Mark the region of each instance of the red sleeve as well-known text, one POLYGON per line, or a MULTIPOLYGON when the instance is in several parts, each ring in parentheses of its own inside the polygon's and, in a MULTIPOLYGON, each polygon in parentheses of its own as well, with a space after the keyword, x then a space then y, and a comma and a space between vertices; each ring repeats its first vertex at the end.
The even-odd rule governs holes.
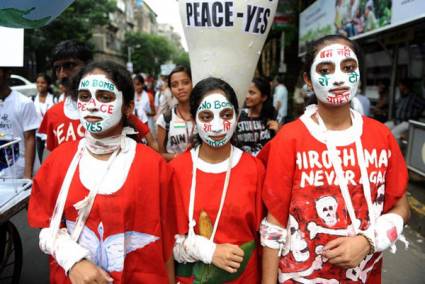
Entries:
POLYGON ((393 136, 389 131, 388 135, 389 141, 389 150, 391 151, 385 182, 385 193, 384 212, 387 212, 394 207, 395 203, 405 194, 407 189, 408 175, 406 164, 397 142, 393 136))
POLYGON ((266 171, 262 194, 264 202, 269 213, 273 215, 283 227, 287 225, 292 188, 294 171, 296 163, 295 162, 295 139, 288 139, 282 136, 278 136, 267 145, 259 157, 266 166, 267 171, 266 171))
POLYGON ((262 163, 259 159, 255 159, 257 167, 257 181, 256 202, 256 228, 258 231, 265 212, 262 196, 263 188, 265 173, 265 169, 262 163))
POLYGON ((160 174, 160 187, 161 221, 161 230, 163 246, 163 253, 164 261, 168 261, 168 259, 172 256, 172 252, 174 244, 174 237, 177 231, 175 217, 176 213, 176 209, 174 193, 174 189, 171 182, 173 175, 173 170, 164 160, 160 160, 160 166, 159 164, 160 174))
POLYGON ((128 118, 128 120, 135 128, 135 129, 138 133, 138 135, 137 135, 140 140, 144 138, 148 133, 150 133, 149 127, 144 123, 134 114, 130 114, 128 118))
POLYGON ((46 146, 47 150, 52 151, 57 147, 56 138, 51 120, 51 111, 48 110, 44 116, 38 131, 42 133, 47 135, 46 146))

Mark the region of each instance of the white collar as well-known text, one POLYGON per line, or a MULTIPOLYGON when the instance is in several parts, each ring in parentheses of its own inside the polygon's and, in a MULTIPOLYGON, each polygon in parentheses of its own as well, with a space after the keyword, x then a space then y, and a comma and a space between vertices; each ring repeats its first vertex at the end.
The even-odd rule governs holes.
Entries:
POLYGON ((83 153, 79 166, 79 176, 82 183, 87 189, 91 190, 100 182, 102 186, 99 187, 98 194, 111 194, 119 190, 124 184, 128 177, 129 171, 135 157, 137 143, 130 138, 126 137, 125 142, 128 151, 120 151, 110 169, 110 173, 101 181, 99 181, 105 171, 108 161, 102 161, 95 158, 86 151, 83 153))
MULTIPOLYGON (((221 173, 226 172, 228 163, 228 159, 218 163, 210 163, 205 161, 200 158, 198 160, 197 169, 198 169, 206 173, 221 173)), ((239 148, 232 146, 233 147, 232 168, 234 168, 239 162, 242 156, 243 152, 239 148)), ((193 148, 190 152, 192 160, 192 162, 195 158, 195 149, 193 148)))
MULTIPOLYGON (((360 113, 354 110, 351 110, 353 119, 353 125, 345 130, 336 131, 332 131, 328 130, 328 134, 332 137, 334 146, 346 146, 351 144, 355 142, 356 138, 362 135, 363 129, 363 119, 360 113)), ((308 130, 311 135, 321 143, 326 144, 326 136, 321 129, 319 125, 312 119, 312 115, 317 111, 317 105, 311 105, 306 108, 304 114, 300 118, 308 130)))

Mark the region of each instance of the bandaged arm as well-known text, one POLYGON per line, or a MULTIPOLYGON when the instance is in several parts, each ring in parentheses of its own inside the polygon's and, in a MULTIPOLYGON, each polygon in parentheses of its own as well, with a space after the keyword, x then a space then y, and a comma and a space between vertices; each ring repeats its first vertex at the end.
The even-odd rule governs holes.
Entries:
POLYGON ((208 239, 202 236, 196 234, 190 237, 187 235, 175 235, 175 243, 173 248, 173 252, 174 258, 177 262, 182 263, 188 263, 199 261, 208 264, 212 263, 214 253, 216 248, 216 244, 208 239))
POLYGON ((395 242, 399 240, 403 241, 407 248, 408 243, 402 234, 403 230, 404 224, 410 217, 410 211, 406 196, 405 195, 398 200, 393 209, 392 209, 387 213, 382 215, 377 218, 375 224, 370 229, 366 231, 364 235, 368 238, 373 251, 381 252, 391 247, 391 250, 394 254, 395 250, 395 242))
POLYGON ((52 235, 50 228, 44 228, 40 231, 39 240, 40 238, 39 244, 40 248, 44 253, 52 255, 55 259, 58 264, 63 268, 66 274, 67 274, 74 264, 85 258, 89 259, 89 251, 81 246, 71 238, 65 227, 59 230, 55 239, 52 235))
POLYGON ((280 257, 282 253, 286 247, 287 231, 278 221, 274 216, 269 213, 266 219, 263 220, 260 226, 261 243, 264 248, 263 250, 262 269, 263 270, 262 283, 266 284, 273 283, 273 284, 277 283, 278 273, 278 266, 280 257))
POLYGON ((264 218, 260 226, 261 246, 266 247, 273 249, 279 250, 279 255, 280 255, 285 246, 286 241, 287 237, 287 230, 278 225, 271 223, 266 219, 268 218, 264 218))

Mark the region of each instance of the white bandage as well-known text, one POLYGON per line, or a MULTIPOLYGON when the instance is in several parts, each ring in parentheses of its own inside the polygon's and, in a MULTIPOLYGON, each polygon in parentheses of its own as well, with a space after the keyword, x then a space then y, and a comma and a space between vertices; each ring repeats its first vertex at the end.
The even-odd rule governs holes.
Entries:
POLYGON ((201 261, 202 262, 208 264, 212 263, 214 253, 216 248, 216 244, 208 239, 202 236, 196 234, 190 237, 186 235, 176 235, 175 238, 176 239, 175 244, 173 250, 174 257, 177 262, 182 263, 201 261))
POLYGON ((264 247, 266 247, 279 250, 279 255, 280 255, 286 243, 287 239, 287 230, 281 227, 268 222, 266 218, 264 218, 260 225, 261 245, 264 247))
POLYGON ((59 265, 64 269, 65 273, 68 273, 75 263, 85 258, 89 258, 89 251, 81 246, 73 240, 65 228, 60 229, 57 234, 55 239, 52 235, 50 228, 45 228, 40 231, 39 239, 40 238, 39 244, 40 248, 44 253, 52 255, 56 260, 59 265))
POLYGON ((385 250, 390 247, 392 252, 394 253, 396 249, 395 246, 395 242, 399 239, 405 243, 407 249, 408 243, 402 234, 404 222, 401 216, 397 214, 392 213, 388 213, 380 216, 376 221, 374 228, 374 235, 375 251, 381 252, 385 250))

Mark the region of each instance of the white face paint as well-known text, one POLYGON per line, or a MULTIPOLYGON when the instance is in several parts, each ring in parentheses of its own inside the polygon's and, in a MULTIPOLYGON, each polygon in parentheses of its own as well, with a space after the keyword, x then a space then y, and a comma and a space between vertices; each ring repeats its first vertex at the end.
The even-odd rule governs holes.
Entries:
POLYGON ((321 49, 317 54, 313 62, 310 72, 314 91, 317 97, 321 102, 332 105, 343 105, 350 102, 357 92, 360 80, 360 75, 357 56, 351 48, 342 44, 332 44, 321 49))
POLYGON ((88 75, 81 79, 78 90, 78 99, 77 104, 81 123, 89 133, 101 133, 117 125, 121 121, 122 115, 123 96, 121 91, 119 91, 113 82, 108 79, 105 75, 88 75))
POLYGON ((196 124, 200 137, 204 142, 213 147, 221 147, 228 143, 233 135, 237 124, 236 121, 236 116, 234 107, 223 94, 217 93, 213 93, 213 94, 205 96, 198 108, 196 115, 196 124))

